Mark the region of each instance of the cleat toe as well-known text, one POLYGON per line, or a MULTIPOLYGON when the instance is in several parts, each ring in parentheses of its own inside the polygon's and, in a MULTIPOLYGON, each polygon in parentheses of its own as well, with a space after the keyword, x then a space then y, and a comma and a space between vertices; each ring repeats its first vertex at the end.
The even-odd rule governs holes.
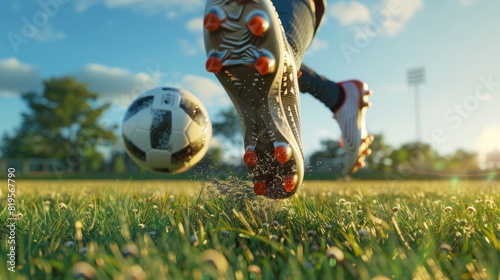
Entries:
POLYGON ((264 195, 267 191, 267 185, 266 181, 257 181, 254 186, 254 191, 256 195, 264 195))

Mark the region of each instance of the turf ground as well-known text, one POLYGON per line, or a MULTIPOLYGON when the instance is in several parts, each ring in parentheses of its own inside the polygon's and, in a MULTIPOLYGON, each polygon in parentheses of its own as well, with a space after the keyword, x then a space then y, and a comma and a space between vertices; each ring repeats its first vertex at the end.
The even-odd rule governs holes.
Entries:
POLYGON ((16 181, 15 214, 20 214, 15 221, 15 272, 9 271, 10 225, 6 187, 0 197, 0 223, 2 232, 0 246, 0 279, 380 279, 500 279, 500 182, 427 181, 329 182, 306 181, 300 191, 290 200, 274 201, 254 197, 247 182, 235 179, 221 182, 158 181, 16 181))

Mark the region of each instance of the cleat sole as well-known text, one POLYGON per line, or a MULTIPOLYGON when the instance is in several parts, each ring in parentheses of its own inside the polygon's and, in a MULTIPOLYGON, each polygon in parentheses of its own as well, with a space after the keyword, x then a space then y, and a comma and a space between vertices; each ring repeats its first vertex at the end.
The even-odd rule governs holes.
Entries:
POLYGON ((208 56, 207 71, 213 72, 228 94, 235 107, 241 122, 245 147, 252 147, 251 151, 246 150, 243 159, 253 180, 255 193, 274 199, 283 199, 291 197, 302 183, 304 174, 304 168, 301 138, 299 92, 297 81, 297 72, 294 59, 275 9, 270 0, 250 1, 234 1, 206 0, 205 17, 214 12, 219 19, 223 18, 221 25, 214 33, 207 28, 204 29, 205 48, 208 56), (295 185, 289 192, 285 191, 282 178, 288 178, 294 178, 295 185), (290 151, 282 152, 278 147, 284 145, 290 151))

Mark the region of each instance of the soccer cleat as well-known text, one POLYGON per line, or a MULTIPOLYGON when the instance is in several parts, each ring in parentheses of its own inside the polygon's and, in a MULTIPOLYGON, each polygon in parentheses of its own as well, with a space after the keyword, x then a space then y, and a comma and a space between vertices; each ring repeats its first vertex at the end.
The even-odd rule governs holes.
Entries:
POLYGON ((299 93, 297 78, 298 69, 296 67, 294 57, 273 4, 270 0, 206 0, 204 39, 208 59, 206 65, 207 71, 214 73, 230 97, 239 115, 244 139, 245 151, 243 159, 254 181, 254 193, 275 199, 283 199, 292 196, 303 182, 304 170, 301 133, 299 93))
POLYGON ((374 139, 372 135, 368 135, 365 121, 366 109, 372 105, 368 102, 368 98, 372 93, 366 84, 360 81, 354 80, 337 83, 345 93, 344 103, 334 112, 334 117, 338 122, 342 132, 342 144, 345 151, 344 156, 344 160, 343 175, 356 172, 360 168, 365 167, 365 157, 371 154, 369 147, 372 143, 374 139))

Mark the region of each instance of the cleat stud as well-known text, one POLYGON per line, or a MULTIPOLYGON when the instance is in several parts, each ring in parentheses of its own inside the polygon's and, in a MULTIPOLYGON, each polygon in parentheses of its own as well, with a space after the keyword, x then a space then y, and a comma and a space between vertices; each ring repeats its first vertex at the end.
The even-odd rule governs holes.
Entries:
POLYGON ((372 154, 372 150, 368 148, 369 149, 367 149, 362 153, 366 156, 370 156, 372 154))
POLYGON ((285 191, 289 193, 293 191, 295 188, 297 184, 298 179, 297 175, 288 175, 284 177, 283 182, 283 187, 285 191))
POLYGON ((357 163, 357 167, 360 168, 364 168, 366 164, 364 161, 360 161, 358 162, 357 163))
POLYGON ((246 151, 243 158, 244 162, 247 165, 245 166, 251 167, 255 166, 258 160, 258 159, 257 155, 255 151, 249 149, 249 150, 246 151))
POLYGON ((270 73, 271 67, 272 62, 270 58, 266 56, 260 56, 256 61, 254 65, 256 70, 262 75, 266 75, 270 73))
POLYGON ((220 72, 222 68, 222 64, 221 60, 216 57, 217 56, 213 56, 209 58, 208 59, 206 63, 206 69, 207 71, 212 73, 216 73, 220 72))
POLYGON ((204 19, 204 28, 211 32, 214 32, 219 29, 221 25, 221 21, 219 17, 214 13, 213 12, 208 14, 207 14, 204 19))
POLYGON ((344 147, 344 140, 342 136, 339 140, 339 147, 342 148, 344 147))
POLYGON ((302 75, 303 74, 302 71, 298 71, 297 74, 297 78, 300 78, 302 75))
POLYGON ((267 31, 269 27, 269 23, 263 16, 259 15, 255 15, 248 21, 247 26, 247 27, 251 33, 255 36, 260 37, 264 36, 265 32, 267 31))
POLYGON ((254 186, 254 191, 256 195, 264 195, 267 191, 267 185, 266 181, 257 181, 254 186))
POLYGON ((277 161, 282 164, 285 164, 291 157, 291 153, 292 155, 291 149, 287 146, 279 146, 275 148, 274 152, 274 156, 277 161))

